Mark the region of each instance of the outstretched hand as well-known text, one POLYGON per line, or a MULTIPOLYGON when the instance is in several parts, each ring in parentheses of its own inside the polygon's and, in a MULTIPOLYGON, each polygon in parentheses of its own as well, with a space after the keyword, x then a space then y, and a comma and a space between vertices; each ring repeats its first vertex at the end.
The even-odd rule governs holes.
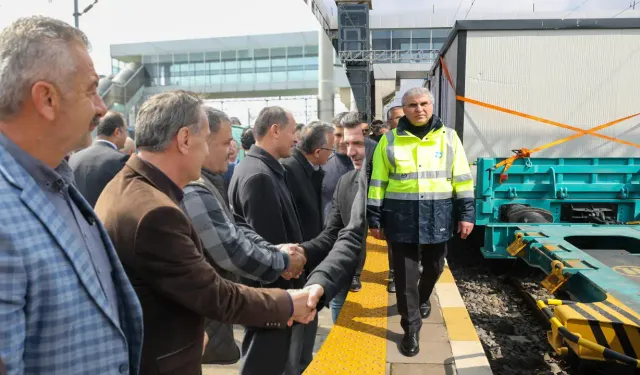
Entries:
POLYGON ((308 296, 307 306, 310 308, 316 308, 321 298, 324 294, 324 290, 322 286, 318 284, 311 284, 313 285, 306 286, 303 290, 308 291, 309 295, 308 296))
POLYGON ((291 297, 293 302, 294 310, 292 317, 288 321, 288 326, 292 325, 294 321, 301 323, 306 324, 312 321, 315 317, 316 312, 315 305, 312 307, 309 306, 310 291, 306 289, 300 290, 289 290, 287 291, 291 297))

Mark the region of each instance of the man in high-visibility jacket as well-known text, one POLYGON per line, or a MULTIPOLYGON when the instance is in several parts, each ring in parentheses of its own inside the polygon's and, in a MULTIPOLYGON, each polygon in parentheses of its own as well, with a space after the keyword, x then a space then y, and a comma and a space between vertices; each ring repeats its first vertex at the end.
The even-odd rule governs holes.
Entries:
POLYGON ((429 299, 436 282, 443 270, 447 251, 446 242, 454 236, 454 222, 457 222, 457 231, 464 240, 471 232, 474 225, 474 185, 468 162, 461 141, 454 130, 446 127, 438 117, 433 115, 433 96, 427 89, 421 87, 408 90, 402 100, 405 116, 401 118, 397 128, 388 132, 381 139, 373 156, 373 168, 368 195, 368 221, 373 237, 391 242, 399 314, 405 334, 400 345, 401 351, 405 356, 413 356, 419 353, 419 334, 423 319, 429 316, 431 309, 429 299), (419 271, 419 259, 423 267, 422 276, 419 271))

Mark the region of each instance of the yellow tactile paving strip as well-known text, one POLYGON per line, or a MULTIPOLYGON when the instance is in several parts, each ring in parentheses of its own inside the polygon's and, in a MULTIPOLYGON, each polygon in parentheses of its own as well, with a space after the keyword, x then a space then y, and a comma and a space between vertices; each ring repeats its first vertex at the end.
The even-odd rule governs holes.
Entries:
POLYGON ((386 243, 369 237, 367 241, 367 256, 364 270, 361 276, 363 287, 359 293, 348 293, 346 302, 336 323, 311 364, 303 374, 307 375, 350 375, 354 374, 363 375, 380 375, 386 373, 386 344, 388 295, 387 291, 388 261, 386 243))

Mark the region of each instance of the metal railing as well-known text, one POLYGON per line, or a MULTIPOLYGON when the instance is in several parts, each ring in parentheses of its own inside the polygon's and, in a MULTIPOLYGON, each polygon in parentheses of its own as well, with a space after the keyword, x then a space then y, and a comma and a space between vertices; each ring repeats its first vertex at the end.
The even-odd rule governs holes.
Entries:
POLYGON ((338 52, 339 57, 343 63, 350 62, 388 63, 402 62, 417 63, 433 63, 438 56, 439 50, 423 49, 419 50, 365 50, 343 51, 338 52))

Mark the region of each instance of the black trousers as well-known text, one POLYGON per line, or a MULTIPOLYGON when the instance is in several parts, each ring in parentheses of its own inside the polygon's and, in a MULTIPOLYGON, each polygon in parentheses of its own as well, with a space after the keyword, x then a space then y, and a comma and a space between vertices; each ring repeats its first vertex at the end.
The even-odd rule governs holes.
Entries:
POLYGON ((397 293, 396 293, 398 308, 401 318, 401 325, 406 333, 418 333, 422 326, 422 320, 419 309, 420 305, 428 301, 439 278, 444 268, 447 250, 446 243, 436 244, 420 244, 392 243, 393 252, 392 253, 394 273, 397 293), (421 276, 418 267, 421 260, 423 271, 421 276))
POLYGON ((252 327, 245 327, 245 335, 242 344, 242 352, 241 365, 239 375, 300 375, 300 354, 302 350, 304 335, 304 325, 294 324, 293 327, 289 327, 284 329, 275 329, 271 330, 252 327))
POLYGON ((388 252, 389 268, 389 278, 390 280, 394 280, 394 275, 393 260, 392 243, 387 241, 388 252))

